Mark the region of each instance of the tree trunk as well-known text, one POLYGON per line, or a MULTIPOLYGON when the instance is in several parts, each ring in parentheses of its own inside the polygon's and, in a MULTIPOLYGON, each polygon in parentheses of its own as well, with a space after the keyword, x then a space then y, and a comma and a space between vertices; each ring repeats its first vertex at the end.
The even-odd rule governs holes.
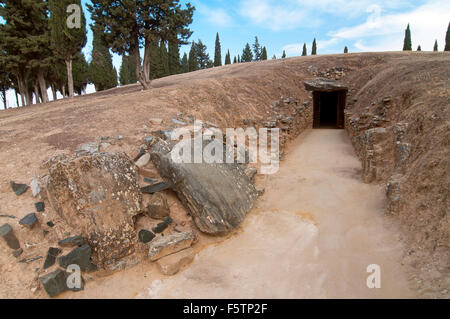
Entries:
POLYGON ((36 104, 40 104, 41 103, 40 98, 39 92, 37 84, 35 84, 33 85, 35 98, 36 100, 36 104))
POLYGON ((29 105, 30 101, 30 97, 28 88, 25 81, 20 77, 17 77, 19 89, 21 97, 22 103, 22 107, 25 106, 29 105))
POLYGON ((74 86, 73 82, 72 65, 72 58, 66 60, 67 75, 68 77, 68 86, 69 96, 71 99, 74 95, 74 86))
POLYGON ((66 95, 65 85, 62 86, 62 92, 61 90, 63 97, 64 98, 68 97, 66 95))
POLYGON ((17 109, 20 105, 19 104, 19 100, 17 91, 15 90, 14 89, 16 100, 17 109))
POLYGON ((54 84, 52 84, 51 87, 53 98, 54 101, 58 100, 57 99, 57 94, 56 89, 54 84))
POLYGON ((143 63, 143 69, 145 81, 148 83, 150 83, 150 40, 146 40, 145 43, 145 47, 143 63))
POLYGON ((2 98, 3 104, 4 102, 4 109, 7 110, 7 102, 6 95, 6 91, 3 87, 1 91, 2 98))
POLYGON ((142 71, 141 65, 141 61, 140 56, 139 46, 138 45, 136 49, 135 47, 136 53, 136 73, 138 80, 143 87, 144 90, 147 90, 149 87, 145 79, 145 77, 142 71))
POLYGON ((48 103, 49 101, 47 90, 47 86, 45 80, 43 72, 40 68, 37 75, 38 80, 43 103, 48 103))

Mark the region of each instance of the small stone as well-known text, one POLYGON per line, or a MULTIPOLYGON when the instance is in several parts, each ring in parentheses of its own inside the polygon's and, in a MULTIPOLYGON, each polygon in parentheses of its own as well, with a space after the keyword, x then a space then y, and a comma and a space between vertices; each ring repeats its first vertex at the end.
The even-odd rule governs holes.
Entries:
POLYGON ((170 209, 166 197, 159 193, 157 193, 153 195, 152 196, 147 205, 147 212, 150 217, 156 219, 161 219, 170 215, 170 209))
POLYGON ((133 157, 133 161, 135 162, 139 160, 139 158, 143 156, 146 152, 147 151, 143 148, 145 147, 141 147, 139 150, 139 152, 133 152, 132 156, 130 157, 133 157))
POLYGON ((30 186, 32 193, 33 196, 36 197, 40 196, 40 192, 41 190, 37 179, 35 178, 33 178, 30 184, 30 186))
POLYGON ((91 253, 91 249, 89 245, 85 244, 83 246, 76 248, 66 255, 62 256, 57 259, 60 266, 66 269, 70 265, 75 264, 79 266, 82 271, 89 270, 91 266, 91 260, 90 262, 91 253))
POLYGON ((8 246, 12 249, 16 250, 20 248, 20 244, 15 235, 12 228, 9 224, 5 224, 0 227, 0 235, 5 241, 8 246))
POLYGON ((50 247, 47 254, 43 267, 43 269, 46 269, 54 265, 56 261, 56 257, 62 252, 62 250, 58 248, 50 247))
POLYGON ((248 125, 249 124, 249 120, 247 119, 243 119, 243 123, 244 125, 248 125))
POLYGON ((146 153, 140 157, 136 162, 135 164, 140 168, 141 168, 148 164, 150 160, 150 154, 148 153, 146 153))
POLYGON ((172 276, 179 272, 180 269, 190 264, 194 260, 195 252, 192 248, 188 248, 176 253, 163 257, 156 261, 159 268, 164 275, 172 276))
POLYGON ((84 289, 84 281, 81 277, 81 286, 78 288, 68 288, 67 281, 69 274, 61 269, 57 269, 57 270, 41 277, 39 279, 44 289, 49 296, 50 297, 54 297, 63 292, 70 290, 75 292, 80 291, 84 289))
POLYGON ((15 181, 10 181, 10 185, 13 191, 14 191, 17 196, 19 196, 26 192, 29 187, 28 185, 24 184, 20 184, 13 182, 15 181))
POLYGON ((18 249, 14 251, 13 251, 12 255, 16 258, 17 258, 23 253, 23 249, 21 248, 18 249))
POLYGON ((182 121, 178 120, 174 118, 173 120, 172 118, 173 123, 177 125, 186 125, 186 123, 182 121))
POLYGON ((141 188, 141 192, 143 193, 150 194, 154 194, 154 193, 166 190, 170 188, 170 185, 164 182, 160 182, 155 184, 147 186, 141 188))
POLYGON ((157 182, 157 180, 153 178, 145 177, 144 178, 144 182, 146 183, 153 184, 157 182))
POLYGON ((62 247, 68 247, 81 246, 85 244, 86 244, 86 240, 80 235, 76 235, 78 236, 74 236, 63 239, 58 242, 58 245, 62 247))
POLYGON ((43 212, 45 210, 45 206, 44 202, 37 202, 36 204, 35 202, 35 207, 37 212, 43 212))
POLYGON ((19 263, 31 263, 31 262, 39 260, 43 258, 42 256, 36 256, 38 257, 26 258, 25 258, 21 260, 19 260, 19 263))
POLYGON ((156 226, 152 228, 152 231, 155 233, 162 233, 168 226, 169 225, 165 222, 162 222, 160 223, 156 226))
POLYGON ((88 143, 80 145, 75 151, 76 154, 79 155, 91 155, 95 154, 99 152, 99 146, 97 143, 93 142, 89 143, 88 143))
POLYGON ((140 229, 138 236, 140 241, 145 244, 151 241, 156 237, 155 234, 147 230, 143 229, 141 231, 140 229))
POLYGON ((50 232, 48 230, 43 230, 43 235, 44 237, 50 232))
POLYGON ((19 221, 19 224, 29 228, 30 229, 32 229, 35 224, 37 223, 37 219, 35 213, 31 213, 27 215, 19 221))
POLYGON ((176 233, 162 237, 152 241, 149 248, 149 256, 151 261, 155 261, 163 257, 177 252, 187 248, 191 247, 192 243, 194 239, 194 234, 191 232, 184 232, 180 233, 176 233))
POLYGON ((171 225, 173 223, 173 219, 172 218, 168 216, 169 217, 164 217, 163 220, 166 224, 167 222, 167 225, 171 225))
POLYGON ((50 227, 54 227, 55 225, 52 221, 48 221, 46 224, 50 227))

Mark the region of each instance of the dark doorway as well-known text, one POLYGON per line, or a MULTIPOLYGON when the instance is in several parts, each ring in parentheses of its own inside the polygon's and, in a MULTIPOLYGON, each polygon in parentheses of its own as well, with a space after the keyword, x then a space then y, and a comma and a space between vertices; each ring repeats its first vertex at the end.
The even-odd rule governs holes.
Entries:
POLYGON ((346 90, 338 90, 340 91, 322 92, 318 91, 314 91, 313 95, 314 103, 314 128, 344 128, 344 113, 346 94, 346 90))

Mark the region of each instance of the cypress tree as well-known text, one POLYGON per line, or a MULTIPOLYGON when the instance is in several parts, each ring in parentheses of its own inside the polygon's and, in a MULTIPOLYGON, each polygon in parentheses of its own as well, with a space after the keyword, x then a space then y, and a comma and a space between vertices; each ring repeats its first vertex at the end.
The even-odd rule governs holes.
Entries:
POLYGON ((277 58, 275 54, 274 54, 272 58, 272 60, 276 60, 277 58))
POLYGON ((103 35, 103 31, 98 27, 92 25, 93 37, 93 47, 91 55, 91 62, 89 66, 90 70, 90 81, 95 85, 96 91, 100 91, 112 88, 117 86, 117 74, 113 66, 112 59, 109 49, 104 41, 103 35))
POLYGON ((444 51, 450 51, 450 22, 449 24, 446 32, 445 45, 444 51))
POLYGON ((312 48, 311 55, 316 55, 317 53, 317 44, 316 39, 315 37, 312 44, 312 48))
POLYGON ((348 48, 349 47, 345 46, 344 51, 344 53, 348 53, 348 48))
POLYGON ((198 65, 197 66, 198 69, 205 69, 213 66, 214 65, 210 60, 209 54, 207 53, 207 49, 206 45, 204 45, 200 39, 199 39, 195 46, 195 50, 196 60, 198 65))
POLYGON ((225 65, 231 64, 231 57, 229 49, 228 51, 225 58, 225 65))
POLYGON ((283 59, 286 58, 286 53, 284 49, 283 52, 282 57, 283 59))
POLYGON ((85 45, 87 40, 86 31, 86 20, 82 9, 81 8, 81 0, 49 0, 49 8, 51 13, 49 23, 51 30, 51 42, 52 48, 57 56, 61 59, 65 61, 67 70, 68 83, 69 97, 73 97, 74 93, 74 82, 72 68, 73 70, 72 62, 76 54, 80 52, 85 45), (81 25, 72 28, 67 22, 68 18, 67 9, 70 5, 78 6, 80 17, 79 21, 75 21, 81 25))
POLYGON ((253 45, 252 44, 254 56, 254 61, 258 61, 261 60, 262 52, 261 45, 259 43, 258 38, 259 37, 255 36, 255 41, 253 45))
POLYGON ((265 46, 264 45, 261 56, 261 60, 267 60, 267 51, 265 46))
POLYGON ((412 50, 411 33, 409 23, 405 31, 404 43, 403 47, 403 51, 410 51, 412 50))
POLYGON ((120 54, 136 52, 136 71, 137 77, 144 89, 150 88, 149 82, 151 77, 153 77, 151 70, 151 43, 160 40, 171 42, 177 40, 179 44, 187 44, 187 39, 193 34, 187 27, 193 22, 192 18, 195 8, 190 3, 186 3, 182 6, 179 0, 147 1, 142 1, 124 0, 120 1, 98 0, 90 0, 91 4, 87 5, 91 15, 92 19, 102 25, 106 31, 106 40, 112 51, 120 54), (139 49, 141 45, 144 47, 144 58, 141 60, 139 49))
POLYGON ((306 43, 304 43, 302 52, 302 56, 307 56, 307 50, 306 43))
POLYGON ((419 46, 418 44, 417 51, 422 51, 421 48, 420 44, 419 46))
POLYGON ((234 57, 233 64, 236 64, 237 63, 237 59, 235 55, 234 57))
POLYGON ((433 51, 437 52, 438 50, 438 44, 437 40, 435 40, 434 47, 433 46, 433 51))
POLYGON ((38 84, 41 91, 40 95, 44 102, 48 101, 47 91, 47 87, 44 76, 51 64, 52 54, 49 48, 50 39, 49 34, 47 5, 46 1, 41 0, 29 1, 22 3, 21 1, 5 0, 0 3, 0 15, 5 22, 0 24, 0 57, 4 66, 4 70, 10 73, 16 83, 21 95, 22 101, 22 105, 28 105, 32 103, 32 91, 31 87, 36 86, 35 92, 38 84))
POLYGON ((250 48, 250 46, 248 42, 243 50, 243 51, 241 59, 242 62, 251 62, 253 59, 253 54, 250 48))
POLYGON ((189 63, 188 58, 186 53, 185 52, 181 61, 181 71, 182 73, 186 73, 189 72, 189 63))
POLYGON ((193 40, 191 48, 189 52, 189 61, 188 59, 189 65, 189 72, 190 72, 198 70, 198 65, 196 51, 196 44, 193 40))
POLYGON ((160 56, 161 66, 160 64, 161 70, 161 77, 164 77, 169 75, 169 61, 168 54, 167 50, 166 45, 162 40, 160 43, 160 56))
POLYGON ((181 71, 180 59, 179 50, 179 44, 174 41, 169 41, 168 47, 169 67, 169 71, 170 75, 179 74, 181 71))
POLYGON ((221 46, 219 37, 219 33, 216 34, 215 47, 214 64, 214 66, 222 66, 221 55, 221 46))
POLYGON ((122 56, 122 63, 119 72, 119 77, 120 85, 122 85, 133 84, 137 82, 136 69, 136 60, 134 52, 131 56, 129 56, 125 54, 122 56))
MULTIPOLYGON (((86 91, 86 87, 89 82, 89 65, 86 60, 84 54, 79 52, 74 55, 73 60, 73 80, 74 90, 78 95, 82 95, 86 91)), ((117 82, 117 74, 115 79, 117 82)))
POLYGON ((150 46, 149 51, 149 64, 150 80, 156 79, 162 77, 164 72, 164 70, 162 66, 160 50, 160 46, 159 42, 155 41, 151 41, 149 45, 150 46))

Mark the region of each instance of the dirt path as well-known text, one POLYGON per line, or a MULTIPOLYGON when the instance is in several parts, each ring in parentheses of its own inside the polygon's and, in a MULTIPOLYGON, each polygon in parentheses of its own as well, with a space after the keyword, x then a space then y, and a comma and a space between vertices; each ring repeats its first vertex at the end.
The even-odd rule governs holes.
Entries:
POLYGON ((360 164, 344 131, 338 130, 311 130, 301 135, 290 147, 290 151, 277 174, 266 178, 266 193, 246 219, 238 234, 218 245, 208 247, 199 253, 191 267, 173 277, 154 281, 148 288, 138 294, 138 298, 342 298, 378 298, 411 297, 403 267, 398 262, 401 250, 394 228, 383 217, 384 190, 378 186, 363 184, 360 178, 360 164), (368 289, 366 283, 367 273, 366 269, 371 263, 381 266, 381 289, 368 289))

